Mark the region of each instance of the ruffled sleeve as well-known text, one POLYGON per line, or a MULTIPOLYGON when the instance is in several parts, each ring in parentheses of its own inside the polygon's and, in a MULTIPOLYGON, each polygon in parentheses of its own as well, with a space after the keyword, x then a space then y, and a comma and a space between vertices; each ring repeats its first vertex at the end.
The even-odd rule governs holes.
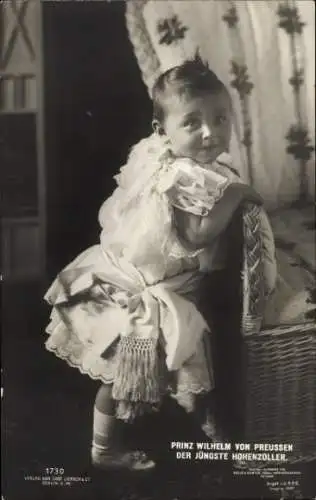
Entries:
POLYGON ((168 170, 164 172, 158 183, 157 188, 161 193, 166 193, 172 206, 187 212, 200 216, 207 216, 214 206, 217 201, 222 197, 224 192, 230 181, 224 176, 212 170, 208 170, 200 166, 192 160, 187 157, 182 159, 176 159, 168 170))
POLYGON ((99 222, 102 229, 100 237, 102 249, 106 250, 110 248, 114 251, 119 253, 125 251, 130 257, 136 253, 141 258, 146 251, 144 241, 150 246, 153 247, 152 238, 163 240, 170 224, 170 220, 166 220, 166 211, 160 202, 157 210, 157 193, 152 192, 155 184, 157 172, 163 168, 166 159, 169 155, 167 145, 156 134, 152 134, 132 147, 126 163, 114 178, 117 186, 112 195, 102 205, 99 212, 99 222), (151 230, 151 226, 156 227, 157 231, 151 230), (159 235, 156 236, 159 226, 159 235))

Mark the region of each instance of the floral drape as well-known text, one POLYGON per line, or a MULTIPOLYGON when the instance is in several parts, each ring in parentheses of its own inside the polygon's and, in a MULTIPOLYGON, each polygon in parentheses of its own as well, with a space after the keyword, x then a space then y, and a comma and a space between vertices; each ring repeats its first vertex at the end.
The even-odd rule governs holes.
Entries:
POLYGON ((230 89, 236 116, 231 151, 243 178, 253 184, 265 200, 268 209, 273 209, 297 200, 311 199, 314 195, 315 81, 315 3, 311 0, 140 0, 129 0, 126 5, 126 23, 143 78, 150 92, 153 82, 159 73, 195 54, 197 50, 230 89))

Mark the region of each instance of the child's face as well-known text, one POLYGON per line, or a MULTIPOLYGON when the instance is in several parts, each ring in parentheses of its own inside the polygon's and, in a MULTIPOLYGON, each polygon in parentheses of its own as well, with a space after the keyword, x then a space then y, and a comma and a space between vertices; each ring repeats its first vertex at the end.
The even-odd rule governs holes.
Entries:
POLYGON ((198 97, 180 96, 175 95, 169 98, 166 106, 167 110, 163 128, 171 144, 171 149, 176 156, 183 156, 188 157, 200 163, 210 163, 216 159, 218 155, 225 151, 228 151, 231 134, 232 120, 232 116, 231 105, 229 97, 224 90, 216 95, 206 94, 198 97))

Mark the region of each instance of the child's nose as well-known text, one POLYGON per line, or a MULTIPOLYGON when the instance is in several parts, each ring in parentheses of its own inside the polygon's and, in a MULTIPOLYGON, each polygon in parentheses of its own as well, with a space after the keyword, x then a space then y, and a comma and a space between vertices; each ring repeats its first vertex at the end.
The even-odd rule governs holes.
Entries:
POLYGON ((202 126, 202 138, 205 140, 211 138, 212 134, 211 128, 208 123, 203 123, 202 126))

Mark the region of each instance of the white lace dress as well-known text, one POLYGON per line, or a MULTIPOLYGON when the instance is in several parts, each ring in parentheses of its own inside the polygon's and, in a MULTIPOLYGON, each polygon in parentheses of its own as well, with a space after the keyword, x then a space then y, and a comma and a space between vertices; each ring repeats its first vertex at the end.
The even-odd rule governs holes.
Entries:
MULTIPOLYGON (((119 401, 119 416, 126 419, 160 402, 162 395, 170 389, 188 412, 194 409, 195 395, 210 391, 214 386, 211 357, 207 337, 208 327, 193 301, 201 279, 200 263, 205 260, 205 251, 190 252, 180 244, 173 223, 173 205, 195 214, 208 215, 232 179, 217 172, 229 170, 229 156, 222 155, 209 172, 189 159, 174 159, 159 138, 152 136, 135 147, 128 161, 117 177, 118 186, 111 197, 101 207, 99 217, 102 228, 100 243, 84 251, 60 273, 44 297, 53 306, 46 347, 68 363, 91 377, 113 385, 113 397, 119 401)), ((212 259, 206 259, 211 269, 212 259)), ((209 255, 215 253, 209 248, 209 255)))

